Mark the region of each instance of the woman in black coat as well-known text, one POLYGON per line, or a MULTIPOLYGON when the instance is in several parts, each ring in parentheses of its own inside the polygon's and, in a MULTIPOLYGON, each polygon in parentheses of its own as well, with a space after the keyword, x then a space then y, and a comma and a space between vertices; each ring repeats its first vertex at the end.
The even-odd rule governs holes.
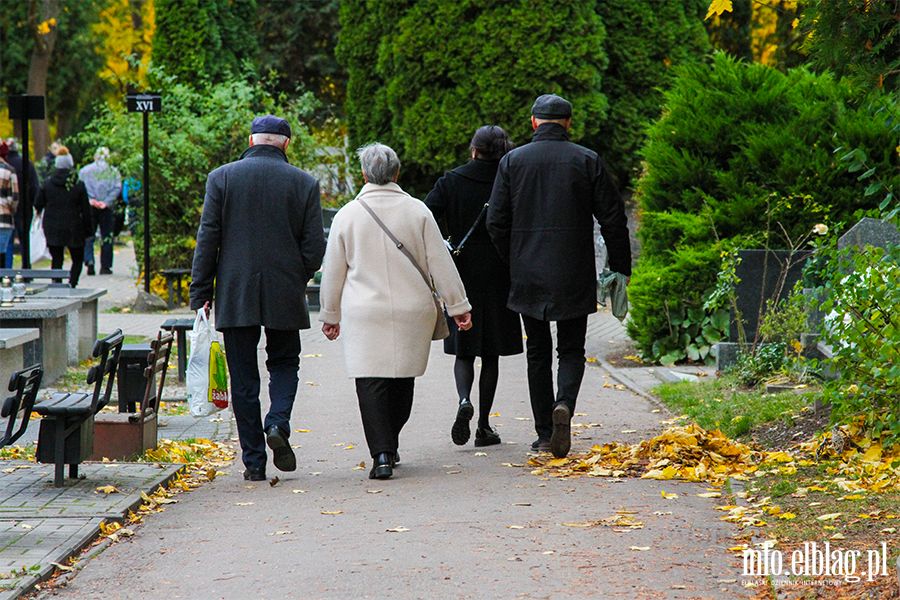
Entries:
POLYGON ((488 422, 498 381, 499 357, 522 353, 522 338, 519 315, 506 307, 510 289, 509 268, 501 259, 493 245, 485 226, 486 209, 500 159, 514 147, 503 128, 493 126, 483 126, 477 130, 470 145, 472 160, 442 176, 424 201, 437 220, 445 225, 454 259, 472 307, 472 328, 465 332, 452 325, 450 337, 445 340, 445 353, 457 356, 454 371, 460 402, 451 432, 452 441, 459 446, 465 444, 470 436, 469 422, 474 414, 474 407, 469 398, 474 381, 475 356, 481 357, 482 363, 479 381, 479 415, 475 438, 475 447, 500 444, 500 436, 488 422))
POLYGON ((72 262, 69 282, 72 289, 77 286, 83 265, 85 240, 92 230, 91 214, 88 194, 84 183, 77 179, 77 175, 73 172, 74 162, 66 146, 61 146, 55 159, 56 169, 45 182, 39 192, 34 205, 35 210, 39 212, 43 211, 43 228, 54 269, 62 268, 64 260, 64 249, 68 248, 72 262))

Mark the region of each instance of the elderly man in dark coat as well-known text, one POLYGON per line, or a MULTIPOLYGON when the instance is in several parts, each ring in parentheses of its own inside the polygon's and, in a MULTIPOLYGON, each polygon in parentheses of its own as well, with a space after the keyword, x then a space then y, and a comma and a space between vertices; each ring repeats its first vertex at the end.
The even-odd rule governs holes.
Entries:
POLYGON ((232 380, 232 400, 246 469, 243 478, 255 481, 266 479, 266 443, 273 450, 275 467, 283 471, 296 470, 296 459, 288 441, 290 430, 290 417, 298 385, 300 342, 299 330, 311 327, 305 295, 307 283, 321 265, 325 248, 319 184, 311 175, 289 164, 285 153, 292 133, 286 120, 269 115, 253 120, 248 148, 237 161, 218 168, 208 175, 205 200, 194 255, 190 293, 192 310, 208 307, 215 300, 215 327, 223 333, 227 361, 232 380), (270 406, 263 424, 259 397, 260 383, 257 353, 261 327, 265 327, 270 406))
POLYGON ((567 140, 572 116, 571 104, 557 95, 542 95, 533 103, 531 122, 535 131, 531 143, 513 150, 501 159, 491 196, 486 225, 499 254, 510 264, 511 285, 508 307, 521 314, 526 334, 529 391, 538 439, 532 446, 535 450, 550 450, 557 458, 567 456, 571 445, 570 424, 584 372, 587 315, 596 312, 596 276, 593 235, 593 217, 597 218, 609 253, 610 270, 631 276, 631 254, 624 203, 607 167, 595 152, 567 140), (550 321, 557 322, 558 390, 554 398, 552 375, 552 344, 550 321))

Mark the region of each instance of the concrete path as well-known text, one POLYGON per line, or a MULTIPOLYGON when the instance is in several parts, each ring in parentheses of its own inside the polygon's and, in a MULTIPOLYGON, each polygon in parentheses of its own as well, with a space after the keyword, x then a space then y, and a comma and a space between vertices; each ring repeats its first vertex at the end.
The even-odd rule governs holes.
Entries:
MULTIPOLYGON (((728 552, 735 530, 720 519, 713 500, 697 497, 707 486, 686 483, 596 478, 560 479, 533 475, 527 463, 534 434, 527 394, 524 356, 503 359, 494 422, 505 443, 484 449, 453 446, 448 435, 455 413, 451 360, 434 344, 428 373, 417 380, 414 413, 401 438, 402 462, 391 481, 368 480, 370 463, 351 381, 345 377, 340 340, 329 344, 317 330, 304 332, 301 386, 292 421, 299 466, 295 473, 278 473, 270 463, 269 476, 279 475, 278 484, 244 482, 239 463, 214 482, 181 497, 175 508, 149 518, 133 538, 117 543, 89 563, 65 588, 45 593, 40 598, 136 599, 164 597, 281 599, 286 598, 735 598, 748 597, 740 585, 740 567, 728 552), (608 519, 625 513, 644 528, 620 532, 608 519), (676 492, 679 498, 666 501, 660 492, 676 492)), ((639 394, 603 385, 613 379, 605 367, 589 364, 574 422, 593 427, 575 427, 574 453, 609 440, 634 441, 653 435, 667 415, 639 394)))

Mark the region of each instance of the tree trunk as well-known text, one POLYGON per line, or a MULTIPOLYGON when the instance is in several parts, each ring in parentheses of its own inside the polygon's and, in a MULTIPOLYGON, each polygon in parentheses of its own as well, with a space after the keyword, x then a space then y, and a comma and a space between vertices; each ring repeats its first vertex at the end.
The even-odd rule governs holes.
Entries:
MULTIPOLYGON (((30 0, 28 16, 29 31, 34 42, 34 49, 32 54, 27 83, 27 95, 35 95, 46 96, 47 80, 51 57, 58 32, 57 19, 60 11, 59 0, 30 0)), ((48 122, 46 119, 32 122, 34 156, 39 159, 45 155, 50 142, 48 122)))
POLYGON ((135 40, 131 49, 135 59, 129 66, 129 76, 126 83, 126 94, 134 94, 138 93, 140 67, 139 66, 143 57, 143 18, 142 14, 144 6, 144 0, 130 0, 128 1, 131 12, 131 18, 134 34, 133 40, 135 40))

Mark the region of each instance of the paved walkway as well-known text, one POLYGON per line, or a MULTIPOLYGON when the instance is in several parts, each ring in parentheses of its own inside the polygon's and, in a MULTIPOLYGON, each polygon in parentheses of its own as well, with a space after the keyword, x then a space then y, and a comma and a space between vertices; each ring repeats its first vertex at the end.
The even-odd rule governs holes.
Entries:
MULTIPOLYGON (((503 359, 493 420, 505 443, 486 449, 452 445, 448 434, 455 412, 451 359, 434 343, 428 373, 416 381, 416 407, 401 439, 403 460, 391 481, 375 482, 366 478, 370 464, 351 382, 344 374, 341 342, 330 343, 315 329, 303 333, 301 385, 292 421, 299 468, 293 473, 269 472, 282 478, 276 485, 246 485, 239 461, 213 482, 180 497, 178 506, 148 518, 134 537, 109 547, 52 598, 155 599, 160 595, 199 598, 647 598, 743 598, 738 566, 725 549, 733 545, 731 526, 719 520, 714 501, 696 496, 706 488, 701 484, 593 478, 559 479, 532 474, 527 464, 533 434, 523 355, 503 359), (636 528, 615 528, 616 514, 642 523, 636 528), (665 500, 660 491, 677 492, 678 500, 665 500)), ((174 468, 132 463, 94 463, 81 466, 85 478, 56 491, 52 486, 52 465, 2 461, 0 483, 0 572, 25 571, 30 575, 0 580, 0 600, 14 599, 96 538, 100 522, 120 519, 141 491, 150 491, 174 473, 174 468), (124 492, 119 498, 97 494, 95 488, 110 482, 124 492)), ((611 364, 606 358, 630 344, 623 326, 607 312, 589 318, 587 353, 594 361, 588 365, 573 429, 573 453, 607 441, 634 442, 654 434, 668 415, 648 393, 662 378, 691 376, 669 370, 611 364)), ((117 246, 112 276, 82 277, 83 287, 107 287, 100 310, 131 304, 137 292, 133 250, 117 246)), ((233 419, 227 414, 204 419, 181 416, 161 417, 160 437, 235 439, 233 419)), ((121 328, 127 335, 152 337, 172 314, 139 315, 108 311, 100 315, 101 334, 121 328)), ((32 441, 38 428, 35 422, 29 430, 32 441)))

